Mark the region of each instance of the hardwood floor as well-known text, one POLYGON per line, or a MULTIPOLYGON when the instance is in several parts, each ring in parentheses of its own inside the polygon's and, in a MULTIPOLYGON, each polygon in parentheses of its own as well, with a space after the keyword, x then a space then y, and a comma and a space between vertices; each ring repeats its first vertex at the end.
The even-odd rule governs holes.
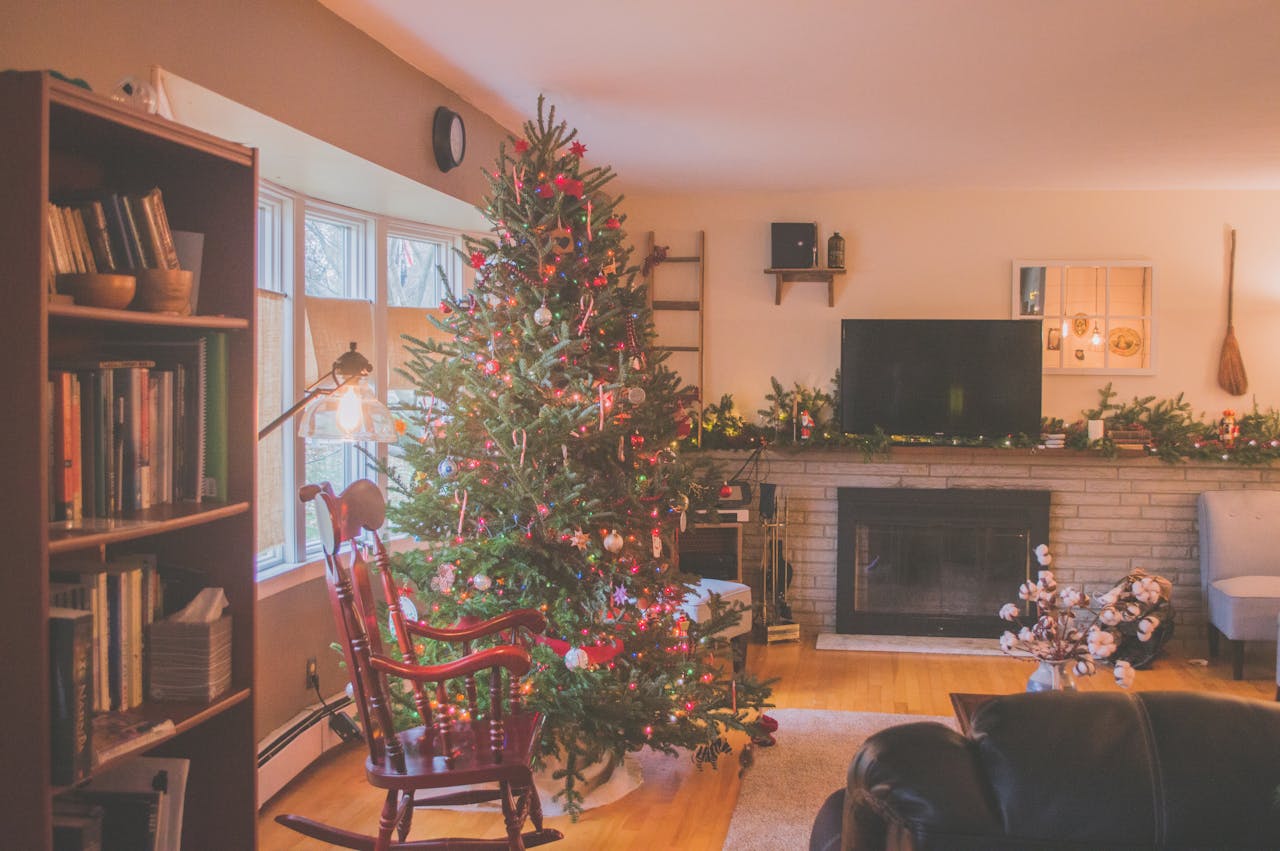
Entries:
MULTIPOLYGON (((951 715, 950 692, 1008 693, 1023 690, 1031 666, 1008 658, 895 653, 858 653, 814 650, 811 635, 798 643, 750 646, 748 669, 761 678, 776 678, 773 701, 778 707, 941 715, 951 715)), ((664 759, 647 769, 643 786, 616 803, 585 812, 576 824, 565 817, 548 819, 548 824, 564 831, 566 839, 547 847, 562 851, 639 851, 674 849, 681 851, 721 851, 738 792, 737 753, 744 741, 732 740, 736 752, 716 770, 697 770, 688 758, 664 759)), ((363 782, 363 749, 347 745, 320 760, 268 803, 259 818, 259 848, 263 851, 315 848, 320 845, 273 823, 274 815, 287 812, 307 815, 354 831, 373 832, 383 796, 363 782)), ((1198 690, 1269 700, 1275 698, 1274 658, 1260 645, 1250 645, 1244 681, 1233 681, 1225 654, 1208 666, 1189 661, 1187 653, 1176 649, 1159 659, 1151 670, 1139 671, 1136 690, 1198 690)), ((411 838, 434 836, 497 836, 502 833, 499 815, 420 811, 411 838)), ((1079 680, 1080 690, 1117 689, 1107 671, 1079 680)), ((780 748, 786 745, 786 729, 777 733, 780 748)), ((1190 654, 1200 655, 1205 649, 1192 644, 1190 654)))

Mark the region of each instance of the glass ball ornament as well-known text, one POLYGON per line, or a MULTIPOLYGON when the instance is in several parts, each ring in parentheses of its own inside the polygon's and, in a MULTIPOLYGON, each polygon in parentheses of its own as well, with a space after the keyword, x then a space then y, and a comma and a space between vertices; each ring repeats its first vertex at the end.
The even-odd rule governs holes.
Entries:
POLYGON ((606 550, 615 554, 621 551, 624 545, 624 540, 615 528, 606 534, 603 540, 603 545, 606 550))
POLYGON ((536 324, 541 327, 545 327, 549 325, 553 318, 552 312, 544 304, 534 311, 533 318, 536 324))
POLYGON ((646 400, 646 392, 643 388, 637 387, 632 387, 627 389, 626 393, 626 397, 629 403, 633 405, 640 405, 646 400))
POLYGON ((451 458, 445 458, 439 464, 437 468, 439 475, 445 478, 452 478, 457 472, 458 468, 456 462, 451 458))

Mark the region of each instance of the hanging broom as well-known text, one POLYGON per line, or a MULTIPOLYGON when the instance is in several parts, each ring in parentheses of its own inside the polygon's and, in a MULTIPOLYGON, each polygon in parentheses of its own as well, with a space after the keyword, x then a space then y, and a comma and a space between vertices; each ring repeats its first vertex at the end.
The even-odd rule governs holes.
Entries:
POLYGON ((1248 381, 1233 327, 1233 297, 1236 233, 1233 228, 1230 232, 1230 253, 1228 287, 1228 320, 1226 332, 1221 348, 1218 372, 1218 384, 1231 395, 1238 396, 1245 394, 1248 386, 1248 381))

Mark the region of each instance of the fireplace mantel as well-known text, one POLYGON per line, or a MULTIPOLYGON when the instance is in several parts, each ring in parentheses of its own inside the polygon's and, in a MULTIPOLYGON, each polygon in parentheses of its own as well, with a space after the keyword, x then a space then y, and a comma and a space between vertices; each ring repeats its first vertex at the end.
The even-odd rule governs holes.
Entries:
MULTIPOLYGON (((787 496, 791 515, 787 534, 795 577, 788 594, 794 615, 807 631, 836 631, 837 491, 839 487, 1029 489, 1051 491, 1049 543, 1059 581, 1103 590, 1138 566, 1172 579, 1181 639, 1204 636, 1196 515, 1196 495, 1205 490, 1248 488, 1280 490, 1280 469, 1194 461, 1174 466, 1139 452, 1125 452, 1112 460, 1088 451, 931 446, 899 446, 868 460, 856 449, 814 448, 770 448, 742 474, 778 485, 787 496)), ((762 537, 755 507, 744 528, 743 579, 758 587, 762 537)), ((707 452, 727 477, 739 470, 748 454, 742 451, 707 452)))

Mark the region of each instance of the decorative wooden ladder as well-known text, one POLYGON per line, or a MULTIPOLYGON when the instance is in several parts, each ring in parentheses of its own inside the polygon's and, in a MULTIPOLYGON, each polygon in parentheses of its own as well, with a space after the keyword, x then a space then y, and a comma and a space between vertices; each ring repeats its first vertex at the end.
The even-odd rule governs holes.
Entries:
MULTIPOLYGON (((657 345, 653 348, 662 351, 695 353, 697 362, 696 382, 686 377, 696 387, 699 406, 704 403, 704 319, 706 264, 706 231, 697 231, 694 254, 686 256, 668 256, 658 262, 651 262, 646 280, 649 306, 656 313, 660 311, 697 312, 697 345, 657 345), (657 295, 657 268, 668 263, 697 264, 697 279, 696 298, 691 300, 663 299, 657 295)), ((646 239, 646 257, 653 258, 656 246, 656 232, 648 231, 646 239)))

